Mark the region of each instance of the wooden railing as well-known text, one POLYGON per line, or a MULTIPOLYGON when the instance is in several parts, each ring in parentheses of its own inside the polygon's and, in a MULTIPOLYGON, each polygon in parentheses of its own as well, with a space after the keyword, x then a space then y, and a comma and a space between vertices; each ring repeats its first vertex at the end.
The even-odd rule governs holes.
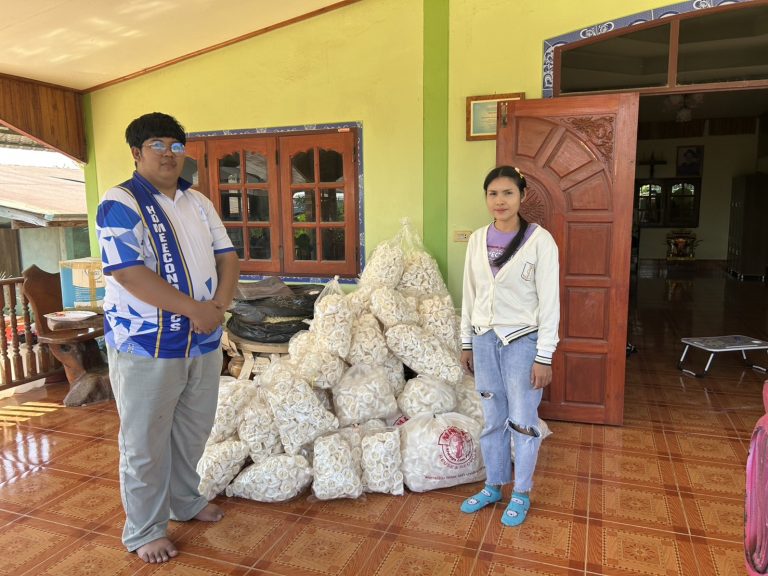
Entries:
MULTIPOLYGON (((61 365, 53 356, 47 346, 35 344, 36 337, 32 330, 29 303, 24 297, 21 289, 24 279, 20 277, 0 279, 0 307, 2 311, 2 324, 0 332, 0 390, 6 389, 40 379, 62 371, 61 365), (23 341, 19 334, 23 335, 23 341)), ((46 319, 35 319, 37 323, 46 319)))

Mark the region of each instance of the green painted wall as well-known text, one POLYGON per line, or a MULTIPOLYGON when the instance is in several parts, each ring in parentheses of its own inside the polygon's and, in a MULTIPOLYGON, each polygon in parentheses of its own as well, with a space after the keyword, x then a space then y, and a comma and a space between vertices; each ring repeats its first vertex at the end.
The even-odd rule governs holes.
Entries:
POLYGON ((123 134, 128 122, 145 112, 162 111, 175 115, 189 132, 275 127, 353 121, 363 124, 364 200, 367 251, 398 231, 400 217, 409 216, 418 230, 422 231, 423 163, 422 54, 423 4, 413 0, 365 0, 90 94, 90 110, 93 120, 91 135, 98 159, 97 172, 100 195, 108 187, 124 181, 134 168, 123 134))
POLYGON ((400 217, 409 215, 440 264, 457 305, 460 301, 465 244, 452 242, 453 230, 473 230, 487 221, 481 185, 485 173, 495 164, 495 141, 465 141, 465 108, 466 96, 523 91, 528 99, 541 97, 542 41, 574 30, 645 10, 669 5, 671 1, 639 0, 630 5, 608 0, 594 0, 576 5, 566 0, 527 3, 502 0, 363 0, 357 3, 94 93, 86 109, 90 116, 89 151, 99 163, 87 168, 90 209, 95 209, 94 188, 101 192, 128 177, 133 167, 122 135, 127 122, 145 112, 159 110, 173 114, 192 132, 354 121, 362 122, 364 133, 364 178, 366 242, 368 251, 397 231, 400 217))
POLYGON ((455 299, 460 295, 466 244, 453 242, 451 237, 454 230, 473 230, 487 223, 488 217, 483 197, 482 182, 486 174, 495 165, 495 141, 465 141, 466 97, 498 93, 524 92, 527 99, 541 98, 543 47, 544 40, 585 27, 650 9, 670 5, 670 1, 639 0, 631 3, 621 3, 614 0, 593 0, 576 4, 568 0, 548 0, 544 2, 513 2, 509 0, 450 0, 450 44, 449 67, 450 89, 449 104, 448 237, 448 286, 455 299))

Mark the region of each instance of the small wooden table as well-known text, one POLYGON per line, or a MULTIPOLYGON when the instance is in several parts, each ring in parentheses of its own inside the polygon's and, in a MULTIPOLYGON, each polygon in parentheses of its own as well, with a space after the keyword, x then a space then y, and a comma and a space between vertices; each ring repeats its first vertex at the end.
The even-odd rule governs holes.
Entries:
POLYGON ((38 336, 38 342, 48 345, 52 353, 63 365, 66 377, 70 385, 70 390, 63 402, 66 406, 77 406, 112 399, 113 397, 109 377, 108 369, 97 343, 96 338, 104 335, 103 323, 105 318, 100 313, 90 317, 76 321, 46 316, 46 323, 51 332, 38 336))
POLYGON ((244 363, 238 375, 238 379, 249 379, 255 365, 257 357, 261 355, 280 354, 288 354, 288 343, 281 343, 277 344, 271 343, 262 343, 249 340, 236 336, 226 329, 224 333, 229 343, 235 347, 238 353, 242 354, 244 358, 244 363))
POLYGON ((768 342, 742 335, 687 338, 682 338, 681 342, 686 344, 678 364, 678 369, 693 376, 699 377, 708 375, 715 354, 726 352, 740 352, 745 363, 752 368, 765 373, 767 369, 763 366, 751 363, 747 358, 746 351, 751 350, 768 350, 768 342), (701 349, 711 353, 702 374, 682 367, 690 347, 701 349))

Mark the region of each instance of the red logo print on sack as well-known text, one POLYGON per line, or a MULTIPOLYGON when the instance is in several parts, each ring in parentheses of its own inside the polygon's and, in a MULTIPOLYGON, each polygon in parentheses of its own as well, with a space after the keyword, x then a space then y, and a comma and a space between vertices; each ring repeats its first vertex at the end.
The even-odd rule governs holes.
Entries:
POLYGON ((466 431, 460 428, 454 426, 450 426, 441 433, 438 443, 441 447, 442 453, 441 460, 443 464, 452 468, 459 468, 465 466, 473 460, 474 454, 474 442, 470 434, 466 431))

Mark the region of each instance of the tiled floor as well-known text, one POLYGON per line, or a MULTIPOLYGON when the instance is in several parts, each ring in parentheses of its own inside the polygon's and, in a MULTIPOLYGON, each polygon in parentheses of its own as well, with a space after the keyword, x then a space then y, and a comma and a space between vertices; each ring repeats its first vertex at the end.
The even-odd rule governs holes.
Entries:
POLYGON ((221 523, 173 523, 171 534, 182 554, 166 565, 147 565, 123 550, 119 538, 123 519, 117 477, 117 417, 112 403, 73 409, 60 407, 65 388, 57 385, 1 401, 0 494, 0 575, 119 576, 161 574, 181 576, 273 574, 319 576, 343 574, 395 576, 450 575, 546 575, 719 576, 744 574, 742 549, 744 472, 751 430, 762 411, 761 388, 765 376, 740 365, 737 354, 716 359, 710 376, 697 380, 676 370, 680 337, 737 333, 768 339, 767 286, 756 283, 738 283, 720 274, 641 268, 631 312, 631 341, 640 350, 628 360, 624 427, 551 422, 554 435, 543 444, 530 516, 520 529, 501 528, 501 505, 469 517, 458 512, 459 502, 479 485, 398 497, 370 494, 359 501, 313 502, 305 497, 282 505, 265 505, 239 499, 218 498, 227 515, 221 523))

